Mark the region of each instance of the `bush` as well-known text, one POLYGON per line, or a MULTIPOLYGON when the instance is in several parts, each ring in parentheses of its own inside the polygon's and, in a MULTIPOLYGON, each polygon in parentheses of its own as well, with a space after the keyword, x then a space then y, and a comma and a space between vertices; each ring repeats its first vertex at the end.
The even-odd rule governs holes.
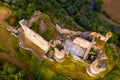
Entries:
POLYGON ((17 24, 18 26, 17 20, 15 19, 18 19, 13 16, 9 16, 6 20, 8 23, 9 24, 15 27, 17 24))

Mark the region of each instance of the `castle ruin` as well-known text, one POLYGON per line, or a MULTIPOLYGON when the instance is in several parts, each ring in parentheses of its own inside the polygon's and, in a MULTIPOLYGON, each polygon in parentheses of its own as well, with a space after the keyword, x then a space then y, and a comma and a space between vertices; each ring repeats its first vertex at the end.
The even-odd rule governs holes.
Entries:
MULTIPOLYGON (((83 32, 77 31, 77 32, 69 30, 70 29, 62 29, 57 23, 56 26, 56 30, 60 33, 62 37, 59 37, 59 39, 50 40, 52 41, 50 42, 47 41, 37 33, 30 29, 29 27, 30 27, 27 22, 27 21, 23 19, 24 20, 20 20, 19 22, 24 32, 26 38, 32 42, 43 50, 44 50, 46 54, 47 52, 49 55, 49 48, 51 47, 53 48, 54 56, 53 58, 58 62, 60 62, 64 61, 65 56, 68 56, 66 55, 71 54, 74 60, 76 60, 83 61, 83 62, 87 59, 89 54, 91 54, 90 50, 93 49, 95 50, 94 54, 92 51, 92 55, 101 54, 105 43, 107 42, 112 35, 112 33, 110 32, 107 33, 106 36, 101 35, 100 33, 92 32, 83 32), (63 38, 64 37, 66 38, 63 38), (75 38, 72 38, 73 37, 75 38), (51 43, 52 42, 54 43, 51 43), (98 51, 100 52, 97 52, 98 51)), ((96 60, 95 60, 91 63, 89 65, 86 70, 87 70, 87 73, 91 76, 93 76, 100 73, 101 72, 106 70, 106 68, 104 68, 100 65, 103 64, 105 63, 100 63, 101 60, 104 60, 102 58, 100 59, 97 58, 103 55, 97 55, 96 60), (99 67, 96 66, 98 66, 99 64, 99 67)))

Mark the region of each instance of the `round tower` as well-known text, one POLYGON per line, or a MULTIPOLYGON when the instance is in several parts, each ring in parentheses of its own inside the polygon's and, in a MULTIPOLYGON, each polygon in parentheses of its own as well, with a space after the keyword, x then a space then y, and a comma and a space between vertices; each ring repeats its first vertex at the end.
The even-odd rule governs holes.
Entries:
POLYGON ((65 53, 65 51, 63 50, 59 51, 56 47, 54 50, 55 50, 54 58, 57 62, 61 62, 64 61, 65 53))
POLYGON ((106 70, 106 66, 107 66, 105 61, 101 61, 103 60, 99 61, 97 58, 95 61, 90 64, 87 68, 87 72, 90 76, 94 76, 100 73, 101 72, 102 72, 106 70))

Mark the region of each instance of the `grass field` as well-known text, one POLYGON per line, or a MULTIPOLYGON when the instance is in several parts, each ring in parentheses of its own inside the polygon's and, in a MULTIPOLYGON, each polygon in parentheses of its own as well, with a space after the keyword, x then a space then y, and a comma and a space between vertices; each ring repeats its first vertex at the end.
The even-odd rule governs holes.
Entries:
POLYGON ((120 24, 120 0, 102 0, 104 1, 104 5, 102 6, 102 10, 106 11, 106 12, 110 17, 113 21, 119 24, 120 24))

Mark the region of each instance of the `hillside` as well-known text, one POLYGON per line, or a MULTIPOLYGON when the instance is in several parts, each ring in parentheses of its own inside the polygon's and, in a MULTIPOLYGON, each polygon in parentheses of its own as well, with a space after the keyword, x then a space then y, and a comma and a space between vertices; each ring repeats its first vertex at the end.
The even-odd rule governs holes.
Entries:
MULTIPOLYGON (((56 23, 60 25, 63 28, 68 28, 72 30, 93 31, 99 32, 100 33, 104 35, 105 33, 109 31, 113 32, 113 36, 112 37, 105 46, 105 48, 104 52, 109 54, 106 54, 109 58, 112 65, 114 65, 114 66, 113 70, 104 77, 103 73, 95 77, 90 77, 85 73, 85 69, 86 65, 84 65, 78 62, 75 63, 70 60, 67 60, 70 58, 71 60, 71 56, 68 56, 66 60, 62 63, 59 63, 55 62, 55 64, 45 59, 41 62, 35 57, 37 56, 32 55, 31 52, 25 50, 19 47, 18 42, 18 40, 10 34, 6 34, 6 30, 4 33, 7 35, 11 35, 7 37, 4 36, 2 31, 1 34, 1 43, 0 41, 1 47, 0 47, 3 51, 7 51, 2 54, 5 55, 5 54, 9 56, 10 61, 18 61, 23 65, 23 69, 19 64, 11 63, 14 64, 21 69, 25 71, 27 76, 29 77, 34 76, 35 80, 70 80, 71 78, 77 80, 94 80, 98 78, 102 78, 99 80, 119 80, 120 72, 120 47, 120 33, 116 34, 113 30, 114 25, 108 22, 110 21, 105 21, 98 15, 102 12, 101 7, 103 3, 102 0, 7 0, 0 0, 0 6, 3 6, 9 8, 13 14, 9 17, 6 14, 5 17, 8 17, 7 22, 4 21, 5 19, 2 20, 3 16, 1 13, 0 16, 2 16, 0 22, 2 28, 2 26, 9 27, 7 26, 12 26, 16 28, 21 27, 18 23, 19 20, 24 19, 28 20, 28 21, 32 18, 33 12, 37 10, 38 11, 42 12, 38 21, 32 23, 31 25, 31 29, 37 32, 42 36, 48 41, 52 39, 56 33, 53 27, 56 23), (43 28, 38 26, 41 25, 45 27, 43 28), (4 50, 5 45, 7 50, 4 50), (11 53, 7 52, 8 49, 11 53), (81 25, 82 27, 84 29, 81 29, 81 25), (2 42, 7 42, 3 44, 2 42), (94 4, 94 5, 91 4, 95 3, 94 4), (11 54, 13 55, 8 55, 11 54)), ((110 13, 106 10, 110 11, 115 15, 120 12, 118 11, 117 10, 119 8, 119 4, 117 0, 108 0, 104 0, 105 4, 104 4, 102 9, 104 9, 108 14, 110 13), (111 8, 111 3, 116 3, 113 6, 115 7, 111 8), (107 8, 107 6, 109 2, 109 6, 107 8), (114 10, 116 10, 116 12, 112 12, 114 10), (117 9, 114 8, 118 7, 117 8, 117 9)), ((41 54, 41 50, 26 39, 25 38, 24 42, 26 42, 25 46, 28 46, 38 53, 41 54)), ((108 15, 112 18, 113 15, 108 15)), ((28 80, 32 80, 32 77, 31 79, 28 80)), ((4 12, 1 10, 0 10, 0 11, 4 12)))
POLYGON ((102 8, 110 17, 113 21, 119 24, 120 24, 120 9, 119 4, 120 6, 120 0, 103 0, 104 2, 104 6, 103 4, 102 8))

